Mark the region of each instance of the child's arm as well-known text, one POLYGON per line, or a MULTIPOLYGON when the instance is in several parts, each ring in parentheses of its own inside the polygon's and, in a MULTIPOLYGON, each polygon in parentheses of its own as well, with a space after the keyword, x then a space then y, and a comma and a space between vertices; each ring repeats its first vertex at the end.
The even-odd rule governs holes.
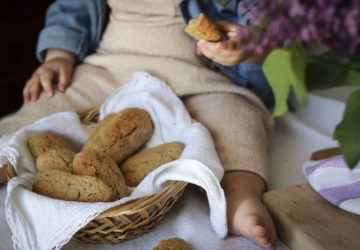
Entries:
POLYGON ((64 50, 58 49, 47 49, 46 56, 44 64, 40 65, 36 70, 31 77, 27 82, 23 90, 23 97, 25 105, 31 101, 33 102, 37 100, 42 90, 44 90, 48 98, 52 97, 54 93, 53 84, 55 81, 57 84, 58 90, 62 92, 69 86, 76 59, 76 56, 73 54, 64 50))
POLYGON ((63 0, 55 0, 48 8, 46 13, 45 24, 39 35, 36 51, 37 58, 43 63, 45 59, 46 51, 51 48, 56 48, 68 51, 76 55, 78 62, 80 62, 90 53, 94 52, 96 50, 103 28, 106 10, 106 0, 79 0, 75 1, 63 0))
POLYGON ((48 97, 52 97, 54 93, 53 82, 57 82, 59 91, 64 91, 69 85, 75 61, 80 62, 89 54, 95 51, 102 33, 106 10, 106 0, 80 0, 76 1, 62 0, 56 0, 49 7, 46 14, 46 23, 39 36, 36 53, 37 57, 42 64, 34 73, 24 87, 23 93, 24 103, 37 100, 42 90, 44 90, 48 97))
POLYGON ((244 51, 242 48, 242 38, 238 36, 236 30, 239 24, 229 22, 225 21, 217 21, 216 23, 219 28, 223 30, 227 37, 227 41, 213 42, 201 40, 197 43, 196 50, 196 54, 200 56, 204 56, 208 58, 217 63, 221 64, 225 66, 233 66, 243 62, 248 63, 262 61, 265 59, 266 55, 258 55, 249 51, 244 51))

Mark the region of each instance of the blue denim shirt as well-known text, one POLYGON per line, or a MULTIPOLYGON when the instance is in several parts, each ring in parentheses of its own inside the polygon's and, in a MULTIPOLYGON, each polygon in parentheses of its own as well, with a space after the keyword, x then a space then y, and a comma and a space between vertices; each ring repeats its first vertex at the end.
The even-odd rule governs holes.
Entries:
MULTIPOLYGON (((48 48, 56 48, 68 51, 76 55, 78 61, 82 61, 86 55, 95 52, 103 32, 106 16, 107 7, 106 0, 57 0, 50 5, 46 14, 46 23, 44 29, 40 32, 36 53, 39 60, 43 62, 45 57, 45 53, 48 48)), ((239 6, 243 4, 245 0, 179 0, 179 7, 185 22, 197 16, 202 12, 214 20, 225 20, 244 25, 248 24, 247 16, 248 11, 239 12, 239 6)), ((272 91, 262 71, 262 63, 242 63, 231 67, 221 65, 217 65, 222 72, 240 85, 250 89, 261 98, 264 103, 268 108, 272 108, 274 104, 274 99, 272 91)), ((252 0, 254 4, 258 4, 260 0, 252 0)))

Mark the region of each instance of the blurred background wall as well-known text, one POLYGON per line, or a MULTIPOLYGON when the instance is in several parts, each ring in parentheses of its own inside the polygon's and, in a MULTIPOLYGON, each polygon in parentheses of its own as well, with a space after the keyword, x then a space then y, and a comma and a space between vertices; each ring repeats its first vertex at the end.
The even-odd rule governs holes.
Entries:
POLYGON ((35 52, 38 35, 44 25, 44 21, 46 10, 53 0, 37 0, 33 1, 25 0, 6 0, 1 2, 0 15, 0 117, 15 111, 22 105, 22 90, 25 84, 39 64, 35 56, 35 52))

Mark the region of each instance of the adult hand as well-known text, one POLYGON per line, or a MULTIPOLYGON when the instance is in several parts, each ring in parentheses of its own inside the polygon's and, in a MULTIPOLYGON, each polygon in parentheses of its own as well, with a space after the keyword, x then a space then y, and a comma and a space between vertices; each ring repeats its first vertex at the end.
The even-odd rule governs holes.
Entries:
POLYGON ((64 92, 70 84, 73 71, 76 59, 75 55, 66 51, 58 49, 48 49, 46 56, 45 62, 37 68, 31 77, 27 82, 23 90, 23 96, 24 104, 37 101, 42 90, 44 90, 48 98, 51 98, 54 94, 53 82, 57 83, 57 87, 59 91, 64 92))

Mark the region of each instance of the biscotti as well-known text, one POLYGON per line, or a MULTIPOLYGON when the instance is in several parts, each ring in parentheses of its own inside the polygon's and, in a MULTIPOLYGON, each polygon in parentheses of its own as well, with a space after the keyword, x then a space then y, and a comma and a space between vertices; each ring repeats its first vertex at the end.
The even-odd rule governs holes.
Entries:
POLYGON ((192 250, 191 246, 184 240, 180 238, 170 238, 166 240, 161 240, 158 245, 159 246, 154 247, 153 250, 192 250))
POLYGON ((120 111, 122 112, 117 113, 108 119, 105 119, 99 123, 99 129, 96 129, 84 146, 82 150, 87 151, 95 151, 109 155, 118 164, 135 152, 147 142, 152 136, 154 129, 151 118, 147 111, 136 108, 130 108, 120 111))
POLYGON ((162 145, 145 150, 130 157, 121 164, 120 167, 121 170, 124 175, 127 185, 131 187, 137 186, 141 182, 145 176, 155 169, 161 165, 177 159, 179 158, 184 148, 184 144, 177 142, 171 142, 173 143, 160 144, 162 145))
POLYGON ((36 161, 36 166, 38 171, 51 170, 59 170, 66 171, 71 173, 72 171, 72 164, 75 153, 69 149, 65 148, 59 148, 57 149, 51 149, 39 155, 36 161))
POLYGON ((75 174, 92 176, 96 177, 108 185, 112 190, 114 199, 117 200, 121 198, 129 195, 129 191, 127 186, 123 175, 114 160, 107 155, 93 151, 81 151, 80 153, 76 154, 73 163, 73 170, 75 174))
POLYGON ((220 30, 216 24, 203 13, 202 13, 197 17, 195 18, 190 20, 185 28, 185 32, 195 39, 200 40, 216 41, 220 41, 225 37, 224 33, 220 30))
POLYGON ((33 157, 35 161, 36 161, 39 155, 49 150, 53 149, 66 148, 70 150, 71 150, 71 148, 67 142, 59 135, 52 133, 41 133, 33 136, 28 139, 28 146, 33 157))
POLYGON ((34 179, 33 186, 33 191, 39 194, 57 199, 65 200, 70 201, 93 202, 102 202, 111 201, 113 194, 111 188, 99 179, 95 177, 91 176, 79 175, 75 175, 64 171, 58 170, 48 170, 44 171, 41 171, 37 173, 34 179))

